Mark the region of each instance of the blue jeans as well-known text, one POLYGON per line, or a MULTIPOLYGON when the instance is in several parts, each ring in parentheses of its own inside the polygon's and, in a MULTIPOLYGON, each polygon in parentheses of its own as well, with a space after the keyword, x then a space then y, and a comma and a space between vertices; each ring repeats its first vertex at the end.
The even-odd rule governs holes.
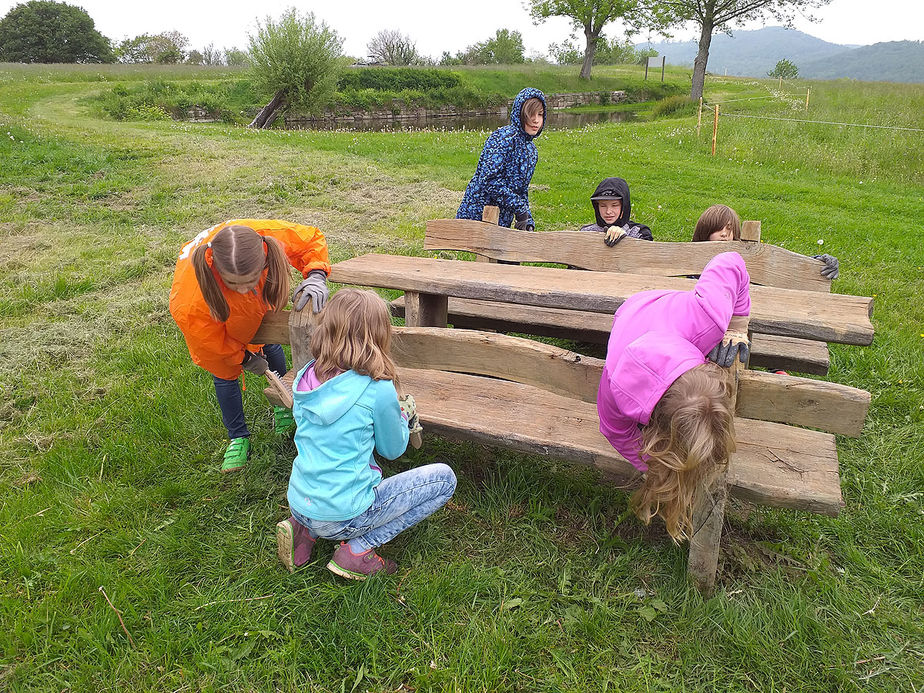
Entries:
POLYGON ((343 521, 326 521, 312 520, 292 510, 292 515, 297 522, 307 528, 311 536, 342 541, 346 540, 354 553, 361 553, 386 543, 402 531, 417 524, 444 505, 452 496, 456 487, 456 478, 451 468, 444 463, 435 463, 412 469, 384 479, 374 490, 375 497, 371 506, 359 516, 343 521))
MULTIPOLYGON (((245 437, 249 437, 250 433, 246 424, 241 391, 238 379, 226 380, 213 375, 214 384, 223 422, 227 430, 230 439, 245 437)), ((264 346, 262 351, 271 370, 281 377, 286 373, 286 361, 284 352, 281 346, 277 344, 264 346)))

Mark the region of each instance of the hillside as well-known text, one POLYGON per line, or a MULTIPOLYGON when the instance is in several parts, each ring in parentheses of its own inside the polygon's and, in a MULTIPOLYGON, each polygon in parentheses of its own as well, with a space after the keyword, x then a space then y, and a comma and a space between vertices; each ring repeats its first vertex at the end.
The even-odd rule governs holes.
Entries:
MULTIPOLYGON (((737 31, 732 35, 714 34, 709 52, 709 73, 752 77, 765 77, 781 59, 791 60, 799 69, 799 76, 815 79, 855 79, 884 82, 924 82, 924 41, 894 41, 866 46, 848 46, 830 43, 801 32, 773 25, 754 31, 737 31)), ((661 55, 666 55, 668 64, 692 67, 696 54, 696 41, 667 41, 662 43, 638 44, 640 48, 653 48, 661 55)))
POLYGON ((869 81, 924 82, 924 42, 916 41, 901 41, 880 43, 856 48, 827 57, 803 63, 795 61, 802 77, 824 79, 848 78, 869 81))
MULTIPOLYGON (((783 58, 793 61, 801 68, 803 63, 830 58, 852 47, 830 43, 804 33, 779 27, 767 27, 756 31, 737 31, 731 36, 720 33, 714 35, 711 43, 708 70, 713 73, 746 76, 764 76, 783 58)), ((650 46, 667 57, 667 63, 675 65, 692 66, 697 52, 697 40, 653 43, 650 46)), ((642 48, 650 47, 646 44, 638 44, 642 48)))

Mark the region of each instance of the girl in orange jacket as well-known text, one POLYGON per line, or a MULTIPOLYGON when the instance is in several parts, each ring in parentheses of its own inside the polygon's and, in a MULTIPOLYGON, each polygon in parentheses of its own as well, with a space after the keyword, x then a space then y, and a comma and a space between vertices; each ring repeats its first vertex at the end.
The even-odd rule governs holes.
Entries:
MULTIPOLYGON (((326 279, 330 269, 326 240, 318 228, 277 220, 243 219, 224 222, 200 233, 184 247, 177 262, 169 302, 171 313, 184 336, 193 362, 212 374, 222 418, 230 439, 222 466, 223 473, 244 467, 250 451, 249 436, 238 379, 243 369, 262 374, 268 367, 280 376, 286 371, 285 355, 279 345, 259 345, 251 343, 266 313, 271 310, 282 310, 288 301, 290 281, 289 264, 301 271, 304 279, 294 291, 293 308, 300 311, 311 299, 314 311, 320 311, 327 299, 326 279)), ((275 407, 276 432, 285 432, 294 424, 290 410, 275 407)))

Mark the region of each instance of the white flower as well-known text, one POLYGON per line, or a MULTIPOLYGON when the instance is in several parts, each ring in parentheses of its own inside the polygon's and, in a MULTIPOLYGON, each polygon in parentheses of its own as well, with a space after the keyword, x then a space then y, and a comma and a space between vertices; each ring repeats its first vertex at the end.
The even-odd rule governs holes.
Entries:
POLYGON ((820 246, 824 244, 824 240, 822 239, 818 239, 817 244, 820 246))

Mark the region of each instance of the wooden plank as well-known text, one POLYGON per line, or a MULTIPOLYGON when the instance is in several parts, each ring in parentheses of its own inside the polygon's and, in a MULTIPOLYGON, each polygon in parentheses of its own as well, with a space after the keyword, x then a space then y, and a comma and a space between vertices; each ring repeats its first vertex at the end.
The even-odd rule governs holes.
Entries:
POLYGON ((871 396, 866 391, 840 384, 756 371, 749 371, 741 377, 737 415, 748 418, 787 423, 824 430, 833 433, 854 437, 860 437, 869 408, 871 396))
POLYGON ((447 323, 447 297, 443 295, 430 294, 412 291, 407 291, 405 295, 405 301, 406 312, 405 321, 408 326, 435 327, 445 327, 447 323))
MULTIPOLYGON (((403 390, 414 394, 423 426, 429 433, 507 447, 522 451, 594 466, 617 478, 641 482, 641 475, 615 451, 601 434, 595 405, 541 390, 531 386, 478 376, 419 369, 398 368, 403 390)), ((765 505, 806 510, 835 516, 842 505, 836 452, 833 435, 767 422, 736 418, 737 451, 730 460, 728 475, 732 494, 765 505)))
POLYGON ((393 331, 392 356, 399 367, 448 371, 482 375, 530 385, 554 393, 595 404, 604 361, 532 340, 499 334, 466 330, 412 327, 398 328, 393 331))
MULTIPOLYGON (((607 343, 612 323, 612 316, 608 314, 512 304, 490 301, 450 298, 448 302, 448 322, 456 327, 476 330, 481 329, 546 336, 598 344, 607 343)), ((828 374, 829 354, 826 343, 776 335, 753 334, 750 365, 754 366, 820 375, 828 374)), ((400 297, 391 302, 392 314, 398 317, 404 317, 404 298, 400 297)))
MULTIPOLYGON (((454 439, 469 440, 593 466, 604 472, 606 478, 631 486, 641 483, 641 475, 615 451, 600 433, 595 405, 521 384, 477 376, 419 369, 399 368, 402 389, 414 395, 422 423, 428 433, 454 439)), ((735 419, 737 447, 729 462, 728 483, 732 495, 763 505, 795 509, 836 516, 842 505, 834 435, 767 422, 735 419)), ((296 371, 291 371, 282 380, 290 388, 296 371)), ((268 388, 264 391, 273 404, 273 390, 268 388)))
MULTIPOLYGON (((694 285, 694 280, 607 272, 575 272, 571 270, 542 267, 496 265, 416 257, 369 254, 335 264, 329 280, 341 283, 416 291, 467 298, 613 314, 627 297, 641 291, 656 289, 690 290, 694 285)), ((872 298, 758 286, 751 286, 751 325, 754 332, 866 346, 872 342, 873 328, 870 318, 872 298)))
POLYGON ((316 324, 315 314, 310 306, 306 306, 302 311, 289 311, 289 342, 291 349, 293 368, 298 371, 314 358, 311 348, 311 335, 316 324))
POLYGON ((803 290, 829 292, 831 282, 819 273, 824 263, 773 245, 741 241, 723 242, 655 242, 626 238, 612 249, 602 242, 601 234, 572 231, 533 233, 500 227, 475 220, 453 219, 438 219, 426 222, 425 250, 452 250, 472 252, 499 260, 530 262, 558 263, 588 270, 662 276, 686 276, 700 274, 708 262, 717 254, 733 250, 739 252, 745 260, 752 282, 763 285, 803 290))
MULTIPOLYGON (((491 205, 486 205, 483 209, 482 221, 489 224, 497 225, 499 222, 499 207, 491 205)), ((480 262, 497 263, 496 259, 484 255, 476 254, 475 259, 480 262)))
POLYGON ((266 313, 261 324, 254 337, 254 344, 289 344, 289 311, 285 311, 271 311, 266 313))

